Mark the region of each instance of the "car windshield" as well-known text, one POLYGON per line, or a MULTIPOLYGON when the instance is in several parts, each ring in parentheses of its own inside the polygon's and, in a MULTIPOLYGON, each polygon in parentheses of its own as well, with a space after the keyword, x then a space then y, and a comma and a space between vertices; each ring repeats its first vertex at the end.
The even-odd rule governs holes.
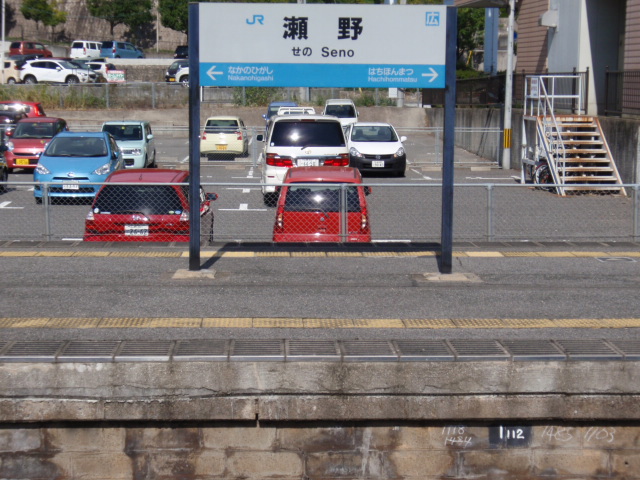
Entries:
POLYGON ((341 118, 349 118, 356 117, 355 109, 350 105, 327 105, 325 109, 325 115, 332 115, 341 118))
POLYGON ((397 136, 392 128, 388 126, 354 126, 351 132, 351 140, 355 142, 397 142, 398 140, 397 136))
POLYGON ((142 140, 142 127, 139 125, 105 125, 102 130, 111 134, 117 140, 131 141, 135 141, 142 140))
POLYGON ((94 214, 132 214, 157 215, 179 215, 183 213, 183 205, 176 189, 168 185, 105 185, 98 195, 93 207, 94 214))
POLYGON ((282 121, 275 124, 270 141, 271 146, 298 146, 302 148, 309 146, 329 146, 336 147, 345 145, 343 132, 340 123, 336 121, 282 121))
POLYGON ((58 61, 59 65, 66 69, 71 69, 84 68, 79 65, 80 64, 73 63, 69 61, 58 61))
MULTIPOLYGON (((309 211, 336 212, 341 211, 340 205, 341 201, 341 191, 342 187, 338 184, 327 184, 325 183, 319 186, 289 186, 285 200, 284 211, 299 212, 309 211)), ((346 191, 347 212, 358 212, 361 210, 357 187, 355 186, 344 187, 346 191)))
POLYGON ((99 157, 107 155, 107 147, 103 138, 91 137, 64 137, 56 136, 50 143, 45 152, 45 156, 58 157, 99 157))
POLYGON ((210 133, 217 132, 231 132, 231 133, 235 132, 239 129, 237 120, 230 119, 228 120, 208 120, 205 127, 205 131, 210 133))
POLYGON ((34 139, 45 138, 52 138, 55 134, 55 123, 31 122, 22 122, 17 124, 13 134, 13 139, 26 139, 30 138, 34 139))

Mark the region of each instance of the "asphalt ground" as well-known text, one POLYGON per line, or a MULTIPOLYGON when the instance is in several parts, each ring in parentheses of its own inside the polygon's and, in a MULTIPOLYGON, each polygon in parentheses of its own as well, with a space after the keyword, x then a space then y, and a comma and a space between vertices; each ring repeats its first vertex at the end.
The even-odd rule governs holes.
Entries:
POLYGON ((28 244, 0 243, 1 334, 3 339, 104 338, 350 338, 557 338, 637 338, 640 324, 640 244, 571 244, 455 244, 453 274, 440 275, 438 245, 391 245, 363 247, 318 246, 280 247, 269 245, 215 245, 202 251, 200 270, 189 270, 189 254, 184 245, 85 245, 79 241, 28 244))

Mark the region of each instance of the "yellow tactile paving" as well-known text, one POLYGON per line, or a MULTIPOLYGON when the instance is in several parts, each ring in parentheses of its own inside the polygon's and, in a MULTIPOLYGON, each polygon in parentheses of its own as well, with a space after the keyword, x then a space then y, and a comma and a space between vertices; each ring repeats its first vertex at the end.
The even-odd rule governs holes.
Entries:
POLYGON ((0 252, 0 256, 5 257, 33 257, 37 256, 39 252, 14 251, 2 251, 4 252, 0 252))
POLYGON ((341 319, 319 318, 265 318, 201 317, 182 318, 178 317, 150 318, 35 318, 12 318, 2 317, 0 321, 0 328, 386 328, 390 329, 419 328, 431 329, 490 328, 497 329, 532 328, 640 328, 640 318, 558 319, 537 318, 529 319, 504 319, 490 318, 468 319, 459 318, 449 319, 341 319))
POLYGON ((203 318, 202 323, 202 328, 253 328, 253 318, 203 318))
POLYGON ((357 252, 328 252, 325 254, 329 257, 361 257, 363 253, 357 252))
POLYGON ((290 256, 293 257, 324 257, 327 255, 323 252, 291 252, 290 256))
POLYGON ((503 252, 503 256, 506 257, 535 257, 539 256, 538 252, 503 252))
POLYGON ((148 325, 145 325, 145 327, 154 328, 199 328, 202 323, 202 318, 156 318, 154 319, 149 319, 148 325))
POLYGON ((501 319, 452 319, 452 322, 459 328, 504 328, 504 324, 501 319))
POLYGON ((542 257, 556 258, 557 257, 574 257, 573 252, 564 251, 562 252, 539 252, 539 256, 542 257))
POLYGON ((73 256, 76 257, 106 257, 110 256, 112 252, 104 251, 84 251, 80 252, 75 252, 73 256))
POLYGON ((149 327, 153 319, 149 318, 104 318, 100 323, 100 328, 144 328, 149 327))
POLYGON ((302 318, 253 318, 253 327, 258 328, 300 328, 304 326, 302 318))
POLYGON ((68 328, 75 329, 92 328, 96 328, 99 326, 102 319, 100 318, 52 318, 45 324, 46 328, 68 328))
POLYGON ((452 328, 456 328, 456 326, 451 319, 409 319, 403 321, 405 328, 420 328, 435 329, 452 328))
POLYGON ((608 254, 604 252, 586 252, 574 251, 572 256, 579 257, 603 257, 608 256, 608 254))
POLYGON ((542 319, 502 319, 502 321, 504 328, 551 328, 554 326, 552 321, 548 319, 540 318, 542 319))
POLYGON ((553 319, 552 322, 556 328, 607 328, 606 322, 601 319, 583 319, 553 319))
POLYGON ((255 255, 257 257, 289 257, 291 253, 287 252, 256 252, 255 255))
POLYGON ((303 324, 305 328, 354 328, 353 321, 350 319, 330 319, 311 318, 307 319, 303 319, 303 324))
POLYGON ((48 318, 0 318, 0 328, 32 328, 45 327, 50 319, 48 318))
POLYGON ((354 327, 359 328, 403 328, 404 326, 401 319, 359 319, 353 321, 354 327))
POLYGON ((248 258, 256 256, 257 255, 253 252, 219 252, 219 255, 226 258, 248 258))
POLYGON ((493 251, 481 251, 475 252, 475 251, 466 252, 468 257, 489 258, 502 257, 504 256, 501 252, 493 251))
POLYGON ((41 257, 71 257, 75 254, 74 253, 73 251, 41 251, 36 254, 36 256, 41 257))

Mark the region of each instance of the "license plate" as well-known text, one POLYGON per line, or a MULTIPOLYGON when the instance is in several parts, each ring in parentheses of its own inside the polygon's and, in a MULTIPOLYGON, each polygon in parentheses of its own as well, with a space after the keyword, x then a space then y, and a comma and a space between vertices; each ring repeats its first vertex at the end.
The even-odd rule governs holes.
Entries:
POLYGON ((18 165, 29 165, 30 163, 29 159, 17 158, 19 159, 15 159, 15 164, 18 165))
POLYGON ((298 159, 297 164, 297 166, 303 166, 301 167, 308 166, 319 166, 319 159, 298 159))
POLYGON ((63 190, 79 190, 79 184, 75 183, 77 184, 63 184, 62 187, 63 190))
POLYGON ((149 225, 125 225, 124 230, 125 228, 125 235, 130 236, 149 236, 149 225))
POLYGON ((177 81, 173 78, 169 78, 169 82, 174 82, 177 81))
POLYGON ((216 149, 219 150, 227 150, 227 145, 216 145, 216 149))
POLYGON ((372 167, 375 168, 382 168, 385 166, 385 162, 384 161, 376 160, 377 161, 372 161, 372 167))

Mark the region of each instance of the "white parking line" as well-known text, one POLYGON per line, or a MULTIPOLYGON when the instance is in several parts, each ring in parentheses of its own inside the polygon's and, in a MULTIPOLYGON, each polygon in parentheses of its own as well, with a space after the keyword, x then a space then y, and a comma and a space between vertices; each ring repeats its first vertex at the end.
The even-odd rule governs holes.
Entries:
POLYGON ((0 209, 22 209, 25 207, 9 207, 9 205, 13 202, 9 201, 5 201, 5 202, 0 203, 0 209))

